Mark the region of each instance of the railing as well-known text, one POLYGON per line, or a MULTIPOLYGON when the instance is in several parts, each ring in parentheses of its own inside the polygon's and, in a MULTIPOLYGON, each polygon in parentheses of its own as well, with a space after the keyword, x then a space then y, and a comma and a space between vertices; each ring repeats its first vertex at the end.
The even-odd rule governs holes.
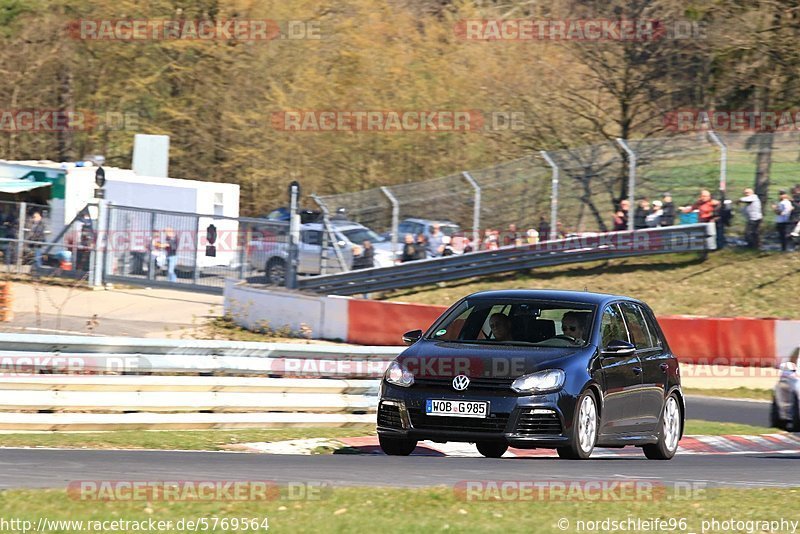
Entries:
POLYGON ((409 262, 389 267, 368 269, 302 279, 298 282, 300 289, 333 295, 351 295, 410 287, 426 284, 563 264, 679 252, 705 252, 716 248, 716 233, 714 224, 693 224, 634 231, 588 235, 522 246, 515 246, 454 256, 409 262))

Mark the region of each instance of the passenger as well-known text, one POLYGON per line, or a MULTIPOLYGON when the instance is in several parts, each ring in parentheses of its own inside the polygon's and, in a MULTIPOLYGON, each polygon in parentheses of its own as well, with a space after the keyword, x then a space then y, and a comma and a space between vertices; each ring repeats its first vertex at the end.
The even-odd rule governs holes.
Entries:
POLYGON ((569 311, 563 315, 561 325, 562 331, 564 335, 574 338, 576 343, 584 344, 586 335, 586 312, 569 311))
POLYGON ((511 321, 509 317, 501 313, 495 313, 490 318, 490 327, 495 340, 500 341, 512 341, 511 329, 512 329, 511 321))

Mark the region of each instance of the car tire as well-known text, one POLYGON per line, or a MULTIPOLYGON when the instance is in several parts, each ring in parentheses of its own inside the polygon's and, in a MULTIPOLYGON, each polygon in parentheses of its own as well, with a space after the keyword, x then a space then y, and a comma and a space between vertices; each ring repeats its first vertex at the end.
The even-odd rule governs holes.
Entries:
POLYGON ((284 286, 286 282, 286 262, 280 258, 271 258, 265 266, 265 275, 267 284, 272 284, 280 286, 284 286))
POLYGON ((776 428, 781 429, 785 429, 786 425, 785 421, 780 418, 777 402, 774 395, 773 396, 771 405, 770 416, 770 426, 776 428))
POLYGON ((476 446, 481 455, 488 458, 501 458, 508 448, 508 445, 504 443, 492 442, 477 442, 476 446))
POLYGON ((800 402, 797 395, 795 395, 794 402, 792 421, 792 425, 791 432, 800 432, 800 402))
POLYGON ((563 459, 589 459, 596 444, 600 422, 596 399, 591 390, 585 390, 576 404, 572 427, 570 445, 557 448, 558 456, 563 459))
POLYGON ((409 456, 417 446, 417 441, 403 438, 395 438, 379 435, 379 443, 381 448, 385 454, 393 456, 409 456))
POLYGON ((677 450, 682 428, 682 422, 680 409, 678 399, 674 394, 670 394, 667 398, 664 404, 658 426, 658 442, 654 444, 649 444, 642 447, 644 453, 647 458, 653 460, 668 460, 674 457, 677 450))

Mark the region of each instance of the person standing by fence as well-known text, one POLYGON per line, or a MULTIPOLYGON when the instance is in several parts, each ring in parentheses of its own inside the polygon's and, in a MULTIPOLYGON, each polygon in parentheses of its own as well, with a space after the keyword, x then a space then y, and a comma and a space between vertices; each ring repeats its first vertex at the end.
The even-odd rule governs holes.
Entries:
POLYGON ((759 229, 763 217, 761 203, 760 199, 751 188, 745 188, 743 197, 739 199, 739 203, 744 204, 743 211, 746 220, 745 239, 749 248, 759 248, 760 244, 759 229))
POLYGON ((786 251, 788 247, 790 227, 790 220, 793 209, 794 209, 789 196, 785 191, 781 190, 778 204, 774 205, 773 208, 776 214, 776 226, 782 251, 786 251))

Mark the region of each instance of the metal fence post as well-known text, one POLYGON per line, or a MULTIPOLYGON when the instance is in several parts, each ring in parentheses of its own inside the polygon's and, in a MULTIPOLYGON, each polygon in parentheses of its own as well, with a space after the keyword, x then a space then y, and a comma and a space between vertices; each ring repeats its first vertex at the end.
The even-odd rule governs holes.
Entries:
MULTIPOLYGON (((327 206, 318 195, 312 193, 311 197, 317 204, 320 208, 323 214, 323 224, 325 228, 325 232, 329 234, 331 242, 340 265, 342 271, 346 272, 350 270, 350 268, 345 261, 344 256, 339 246, 332 226, 330 222, 329 210, 327 206)), ((321 254, 323 251, 321 248, 321 254)))
POLYGON ((719 190, 724 196, 727 186, 727 147, 717 134, 712 130, 707 131, 709 138, 720 148, 720 169, 719 190))
MULTIPOLYGON (((539 153, 552 169, 551 190, 551 203, 550 226, 550 231, 549 240, 556 240, 558 236, 557 224, 558 222, 558 206, 559 184, 559 168, 555 162, 546 151, 543 150, 539 153)), ((542 235, 539 239, 543 239, 542 235)))
POLYGON ((194 216, 195 228, 195 232, 193 238, 194 243, 193 260, 193 266, 192 275, 194 284, 199 284, 200 272, 199 258, 200 250, 199 240, 201 236, 200 223, 200 216, 194 216))
POLYGON ((628 230, 632 232, 635 228, 634 223, 634 213, 636 172, 636 165, 637 161, 635 152, 629 147, 625 140, 621 138, 616 138, 617 142, 629 156, 629 172, 628 195, 629 204, 628 223, 628 230))
POLYGON ((462 175, 474 189, 473 216, 473 250, 478 250, 480 241, 480 223, 481 201, 481 187, 477 182, 467 171, 463 171, 462 175))
POLYGON ((157 252, 154 247, 155 233, 156 213, 155 211, 151 213, 150 224, 150 231, 149 236, 150 240, 146 249, 149 251, 148 268, 148 280, 155 280, 157 266, 156 257, 157 252))
POLYGON ((107 200, 100 199, 98 202, 98 230, 96 236, 94 247, 89 280, 90 285, 96 287, 102 286, 103 282, 104 253, 106 248, 105 243, 108 231, 108 221, 107 200))
POLYGON ((380 189, 388 199, 392 205, 392 219, 391 240, 393 260, 397 258, 398 231, 399 221, 399 203, 395 196, 393 195, 388 187, 382 186, 380 189))
POLYGON ((22 273, 22 268, 24 249, 24 243, 26 220, 27 206, 26 202, 20 202, 19 207, 17 237, 16 247, 17 251, 16 260, 17 274, 22 273))

